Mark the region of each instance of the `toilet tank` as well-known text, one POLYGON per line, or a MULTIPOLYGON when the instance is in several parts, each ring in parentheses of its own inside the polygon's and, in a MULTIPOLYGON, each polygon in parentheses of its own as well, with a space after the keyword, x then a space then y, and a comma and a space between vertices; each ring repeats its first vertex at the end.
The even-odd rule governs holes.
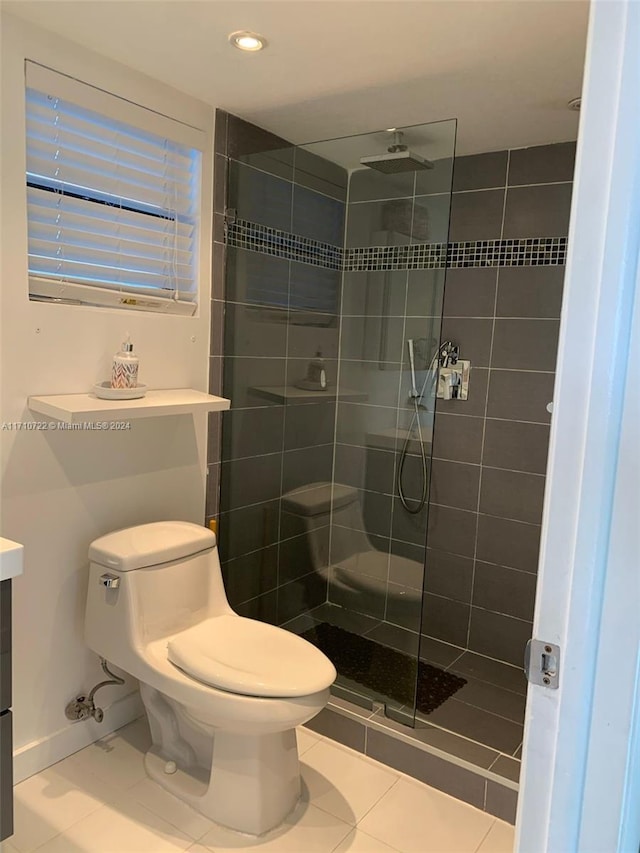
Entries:
POLYGON ((316 527, 329 523, 329 518, 332 508, 335 514, 358 506, 358 490, 351 486, 324 481, 308 484, 283 494, 282 498, 284 510, 298 517, 315 521, 309 521, 307 526, 316 527))
POLYGON ((94 541, 89 548, 89 582, 85 620, 85 639, 90 649, 117 664, 132 648, 185 629, 207 617, 231 612, 223 586, 215 535, 204 527, 186 522, 169 521, 136 526, 108 534, 94 541), (108 586, 110 576, 116 581, 108 586))
POLYGON ((361 540, 365 532, 358 490, 350 485, 327 482, 316 482, 285 493, 282 497, 282 510, 297 519, 300 527, 298 532, 307 534, 315 569, 328 565, 328 556, 326 552, 326 540, 321 534, 330 521, 333 509, 333 523, 348 531, 355 531, 361 533, 360 537, 342 537, 339 541, 335 536, 331 557, 333 563, 346 559, 361 548, 361 540))

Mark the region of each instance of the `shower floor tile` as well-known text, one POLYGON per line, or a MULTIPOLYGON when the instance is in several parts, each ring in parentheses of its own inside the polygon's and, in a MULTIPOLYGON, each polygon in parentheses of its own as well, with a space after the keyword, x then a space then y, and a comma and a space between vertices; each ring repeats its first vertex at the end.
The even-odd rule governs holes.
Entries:
MULTIPOLYGON (((403 706, 394 698, 375 691, 371 687, 340 674, 336 694, 353 703, 366 703, 373 711, 382 703, 386 705, 389 714, 406 735, 433 744, 437 740, 446 752, 448 743, 452 753, 482 767, 490 767, 499 752, 510 758, 520 759, 519 748, 522 742, 526 697, 526 682, 523 672, 519 668, 450 645, 423 635, 420 639, 420 660, 463 678, 467 682, 431 713, 417 712, 413 729, 413 708, 403 706)), ((382 622, 328 603, 315 609, 297 627, 303 631, 312 616, 316 626, 322 620, 412 657, 417 655, 419 635, 387 622, 382 622)), ((511 779, 519 771, 505 762, 503 775, 511 779)), ((384 718, 384 711, 379 711, 377 716, 384 718)))
POLYGON ((214 824, 140 774, 143 755, 150 740, 145 720, 139 720, 17 785, 16 834, 2 845, 10 853, 102 853, 223 853, 236 849, 282 853, 485 853, 501 853, 513 849, 513 827, 388 767, 305 729, 300 731, 299 742, 304 789, 302 801, 281 827, 260 838, 239 835, 214 824))
MULTIPOLYGON (((487 682, 478 680, 468 676, 462 676, 466 678, 467 684, 456 693, 456 700, 466 704, 522 725, 524 721, 526 697, 522 694, 507 690, 487 682)), ((455 666, 448 671, 456 672, 455 666)))
POLYGON ((366 632, 365 636, 375 642, 392 648, 413 657, 417 657, 418 653, 420 638, 418 634, 388 623, 381 623, 366 632))
POLYGON ((445 643, 423 635, 421 639, 420 652, 421 659, 438 666, 449 668, 460 658, 464 651, 462 648, 445 643))
POLYGON ((508 755, 512 755, 522 741, 523 735, 523 726, 505 718, 457 700, 455 697, 449 699, 428 715, 417 714, 420 719, 443 728, 508 755))
MULTIPOLYGON (((448 671, 461 676, 467 680, 467 684, 432 713, 425 715, 418 713, 417 719, 444 729, 501 752, 508 756, 522 757, 519 749, 522 742, 526 700, 526 680, 521 669, 469 652, 465 652, 448 667, 448 671)), ((516 771, 512 768, 503 774, 511 779, 516 771)))
POLYGON ((527 687, 527 682, 522 669, 502 662, 487 658, 466 650, 450 667, 451 671, 455 672, 466 677, 471 677, 510 691, 526 695, 527 687))
POLYGON ((351 611, 345 608, 327 603, 326 603, 308 612, 317 622, 325 622, 359 634, 364 634, 376 628, 383 623, 379 620, 369 616, 351 611))

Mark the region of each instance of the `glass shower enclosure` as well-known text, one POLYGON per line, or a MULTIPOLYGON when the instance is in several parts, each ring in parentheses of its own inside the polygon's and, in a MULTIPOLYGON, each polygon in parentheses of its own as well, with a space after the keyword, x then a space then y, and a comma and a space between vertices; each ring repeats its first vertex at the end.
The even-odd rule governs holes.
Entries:
POLYGON ((220 521, 220 547, 229 598, 239 613, 277 623, 315 643, 333 660, 338 671, 335 693, 359 704, 382 703, 389 715, 409 725, 458 689, 456 676, 420 659, 421 638, 427 633, 422 612, 429 515, 429 488, 438 369, 450 356, 440 337, 445 278, 456 126, 453 120, 239 154, 229 160, 226 225, 227 252, 224 342, 224 394, 232 399, 232 409, 223 419, 220 521))

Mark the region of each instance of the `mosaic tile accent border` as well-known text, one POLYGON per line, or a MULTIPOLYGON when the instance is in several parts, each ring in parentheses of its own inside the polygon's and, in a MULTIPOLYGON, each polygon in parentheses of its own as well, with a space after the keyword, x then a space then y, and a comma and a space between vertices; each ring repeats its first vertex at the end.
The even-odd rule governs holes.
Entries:
POLYGON ((350 248, 343 250, 343 263, 342 270, 347 271, 353 271, 419 269, 437 269, 446 267, 447 251, 447 243, 423 243, 397 246, 379 246, 356 248, 350 248))
POLYGON ((566 264, 567 245, 568 237, 534 237, 528 238, 449 243, 447 254, 447 266, 451 268, 472 267, 533 266, 546 265, 562 265, 566 264))
POLYGON ((344 248, 247 221, 238 219, 226 222, 226 240, 228 245, 339 271, 377 271, 407 269, 433 269, 446 268, 564 265, 566 261, 567 237, 541 237, 449 243, 420 243, 397 246, 381 246, 344 248))
POLYGON ((309 238, 241 219, 233 221, 226 219, 225 224, 225 234, 228 245, 313 265, 336 270, 343 270, 343 251, 341 247, 317 241, 309 238))

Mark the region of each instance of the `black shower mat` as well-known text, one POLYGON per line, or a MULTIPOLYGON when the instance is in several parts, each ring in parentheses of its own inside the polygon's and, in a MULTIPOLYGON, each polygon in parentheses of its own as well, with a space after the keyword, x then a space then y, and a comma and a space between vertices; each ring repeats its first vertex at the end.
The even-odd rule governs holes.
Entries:
MULTIPOLYGON (((320 623, 300 635, 321 649, 333 663, 339 674, 360 684, 377 694, 381 694, 404 704, 413 705, 416 679, 416 659, 369 639, 328 623, 320 623)), ((418 665, 417 694, 417 710, 424 714, 429 714, 441 705, 467 683, 465 679, 427 663, 420 661, 418 665)))

